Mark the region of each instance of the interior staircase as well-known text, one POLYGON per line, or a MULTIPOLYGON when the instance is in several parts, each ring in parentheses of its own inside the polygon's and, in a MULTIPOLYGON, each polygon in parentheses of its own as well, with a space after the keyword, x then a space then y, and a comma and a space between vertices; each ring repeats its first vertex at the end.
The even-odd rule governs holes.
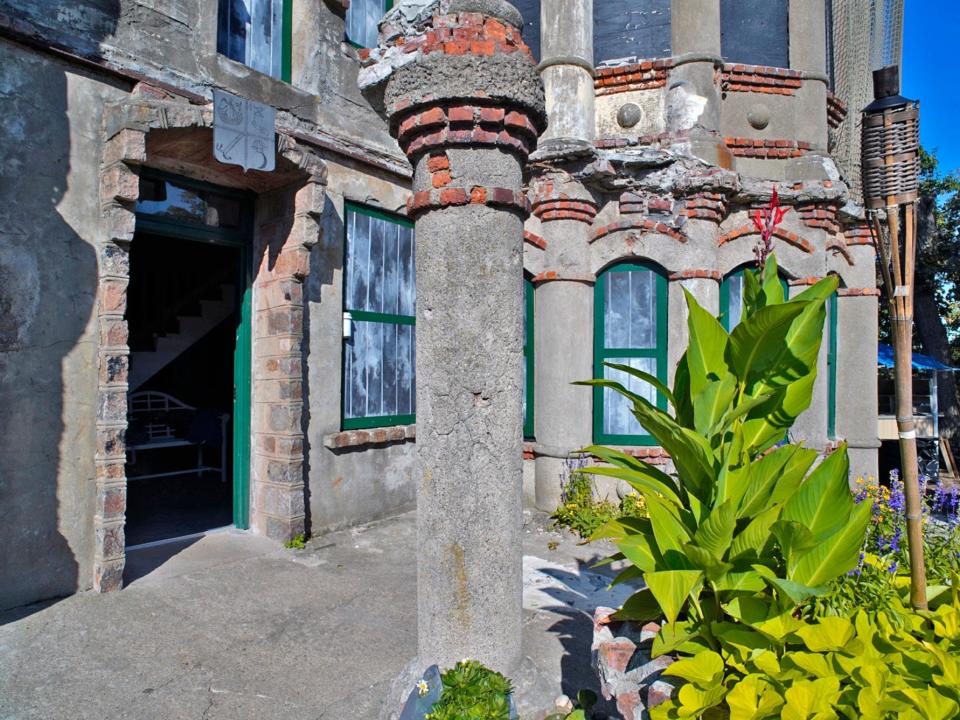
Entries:
POLYGON ((209 298, 197 298, 183 309, 183 314, 176 316, 175 326, 176 330, 154 337, 152 348, 132 346, 129 380, 129 388, 131 392, 136 390, 234 313, 235 303, 235 285, 223 283, 209 289, 206 294, 213 295, 219 290, 219 297, 209 298))

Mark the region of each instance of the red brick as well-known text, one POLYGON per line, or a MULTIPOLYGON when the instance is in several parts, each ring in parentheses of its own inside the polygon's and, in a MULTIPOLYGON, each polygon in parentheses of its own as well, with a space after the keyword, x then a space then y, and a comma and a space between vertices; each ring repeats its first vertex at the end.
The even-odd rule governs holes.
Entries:
POLYGON ((446 123, 446 117, 442 108, 434 107, 420 114, 418 124, 422 127, 432 126, 446 123))
POLYGON ((440 171, 432 174, 432 184, 434 188, 440 188, 449 184, 452 179, 449 171, 440 171))
POLYGON ((471 189, 470 198, 470 202, 476 204, 485 204, 487 201, 487 191, 485 187, 476 186, 471 189))
POLYGON ((464 205, 468 203, 468 198, 466 190, 463 188, 448 188, 440 191, 439 197, 440 204, 445 206, 452 205, 464 205))
POLYGON ((493 107, 486 107, 481 108, 480 115, 481 122, 499 123, 503 121, 505 116, 505 111, 503 108, 493 107))
POLYGON ((449 158, 444 154, 435 154, 430 157, 427 162, 428 170, 432 173, 443 170, 448 170, 450 167, 449 158))
POLYGON ((449 119, 451 123, 456 123, 467 122, 472 123, 474 120, 474 106, 455 106, 449 108, 448 111, 449 119))

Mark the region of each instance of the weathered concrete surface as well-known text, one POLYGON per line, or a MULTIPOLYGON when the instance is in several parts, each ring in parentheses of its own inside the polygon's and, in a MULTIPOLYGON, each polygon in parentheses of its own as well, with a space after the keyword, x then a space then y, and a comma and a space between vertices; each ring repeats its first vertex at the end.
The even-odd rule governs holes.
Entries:
POLYGON ((0 317, 0 541, 0 608, 71 592, 92 584, 94 471, 97 364, 95 305, 97 262, 94 242, 101 230, 99 207, 99 126, 101 105, 120 94, 116 89, 68 66, 0 39, 0 104, 5 118, 0 124, 0 317))
MULTIPOLYGON (((130 554, 127 568, 135 577, 122 592, 104 596, 84 592, 47 607, 32 606, 0 615, 0 718, 22 720, 135 719, 244 720, 282 717, 286 720, 329 718, 377 719, 386 690, 416 648, 415 515, 408 514, 387 521, 318 538, 302 551, 283 550, 267 540, 235 532, 212 535, 186 547, 150 573, 138 577, 164 559, 161 550, 130 554)), ((577 546, 570 536, 546 529, 544 516, 527 516, 523 533, 525 575, 524 650, 536 672, 536 699, 526 698, 523 706, 540 705, 546 710, 561 691, 572 696, 583 686, 598 690, 590 666, 593 606, 617 604, 623 597, 602 590, 609 577, 584 569, 608 548, 577 546)))

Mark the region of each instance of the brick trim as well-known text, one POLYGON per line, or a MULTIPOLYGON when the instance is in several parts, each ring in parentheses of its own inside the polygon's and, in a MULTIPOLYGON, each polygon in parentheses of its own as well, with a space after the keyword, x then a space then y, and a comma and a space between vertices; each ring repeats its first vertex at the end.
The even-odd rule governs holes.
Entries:
POLYGON ((453 146, 495 146, 520 155, 525 159, 536 147, 539 132, 536 120, 525 108, 494 106, 478 101, 467 104, 456 101, 449 101, 395 116, 391 125, 391 133, 396 137, 401 149, 413 163, 424 152, 441 151, 453 146))
POLYGON ((824 230, 830 234, 835 234, 839 232, 840 228, 837 218, 838 208, 836 204, 811 202, 809 203, 798 203, 795 207, 798 216, 807 227, 824 230))
POLYGON ((597 69, 594 73, 595 95, 601 96, 641 90, 645 90, 661 88, 666 85, 668 74, 674 63, 670 58, 661 60, 648 60, 629 65, 597 69))
POLYGON ((874 246, 873 234, 868 225, 858 225, 846 228, 843 231, 844 238, 847 246, 852 246, 865 245, 874 246))
POLYGON ((793 95, 796 90, 802 87, 803 78, 802 73, 794 70, 764 66, 737 64, 724 64, 721 73, 721 89, 726 92, 747 92, 784 95, 793 95))
POLYGON ((670 144, 674 142, 688 139, 690 135, 689 129, 679 131, 667 131, 655 134, 650 134, 633 137, 624 137, 602 138, 595 140, 594 144, 597 149, 621 149, 627 147, 670 144))
POLYGON ((516 210, 526 217, 530 212, 530 204, 524 192, 516 192, 507 188, 474 186, 469 188, 463 187, 450 187, 414 193, 407 203, 407 215, 413 220, 425 211, 474 204, 495 207, 504 207, 516 210))
POLYGON ((838 128, 846 118, 848 111, 847 105, 829 89, 827 92, 827 108, 828 126, 833 129, 838 128))
POLYGON ((536 196, 532 204, 533 214, 543 222, 558 220, 572 220, 592 224, 597 214, 596 204, 592 200, 572 199, 561 194, 552 196, 536 196))
POLYGON ((813 149, 812 143, 787 139, 759 139, 740 137, 724 137, 724 143, 734 156, 741 157, 769 159, 783 159, 800 157, 813 149))
POLYGON ((536 247, 541 250, 546 250, 547 244, 546 240, 541 236, 525 230, 524 233, 524 241, 528 244, 536 247))
POLYGON ((709 279, 721 282, 723 278, 719 271, 711 269, 692 269, 672 273, 668 276, 668 280, 673 281, 679 281, 693 279, 709 279))
MULTIPOLYGON (((773 231, 773 236, 786 242, 810 254, 814 253, 814 247, 809 241, 790 231, 778 227, 773 231)), ((734 240, 741 238, 758 234, 756 227, 751 223, 727 232, 718 239, 718 246, 722 246, 734 240)))
POLYGON ((649 233, 665 235, 681 243, 687 243, 687 238, 679 230, 660 221, 649 218, 639 218, 637 219, 623 219, 595 229, 590 234, 588 242, 592 243, 613 233, 632 230, 641 230, 649 233))
MULTIPOLYGON (((181 107, 166 101, 159 107, 146 95, 108 107, 104 117, 104 137, 99 180, 101 210, 106 230, 105 239, 98 244, 97 316, 99 328, 98 367, 98 408, 96 414, 95 494, 93 588, 100 593, 120 589, 125 561, 125 519, 127 480, 125 473, 129 355, 128 328, 125 317, 130 270, 129 249, 136 229, 134 206, 139 197, 139 168, 148 162, 147 137, 151 131, 173 128, 208 128, 212 123, 211 108, 181 107)), ((326 167, 320 158, 294 138, 279 132, 278 153, 298 169, 301 184, 274 191, 291 196, 292 216, 286 219, 283 247, 275 255, 274 279, 287 289, 287 312, 291 321, 284 336, 275 340, 281 347, 286 343, 287 377, 299 389, 302 383, 301 357, 302 321, 298 329, 293 320, 302 316, 302 295, 292 284, 301 286, 308 267, 308 247, 319 240, 319 220, 324 208, 326 167)), ((279 464, 274 469, 288 470, 288 476, 300 479, 283 488, 287 492, 278 500, 299 511, 284 517, 287 531, 303 532, 303 442, 299 421, 304 409, 301 397, 279 405, 297 409, 295 431, 273 444, 267 461, 279 464)), ((251 496, 257 500, 257 453, 267 451, 266 435, 255 431, 251 454, 251 496)), ((254 366, 260 359, 257 354, 258 343, 270 338, 269 333, 259 335, 254 344, 254 366)), ((262 394, 255 370, 253 392, 255 403, 262 394)), ((256 293, 259 304, 276 293, 256 293)), ((267 279, 261 272, 256 282, 265 289, 267 279)), ((274 404, 267 402, 258 404, 269 413, 274 404)), ((251 508, 251 520, 256 518, 261 506, 251 508)))
POLYGON ((824 279, 824 276, 810 276, 806 277, 789 279, 787 284, 792 287, 811 286, 824 279))
POLYGON ((358 448, 373 445, 385 445, 416 440, 416 424, 408 425, 369 429, 341 431, 325 435, 323 439, 323 445, 331 450, 358 448))
POLYGON ((877 288, 839 288, 837 292, 840 297, 881 297, 881 290, 877 288))
POLYGON ((845 243, 832 239, 827 241, 825 249, 828 251, 834 251, 834 253, 842 256, 850 267, 851 266, 856 265, 845 243))
POLYGON ((724 220, 727 214, 727 205, 726 198, 723 194, 705 191, 691 195, 686 200, 680 214, 690 219, 705 220, 719 224, 724 220))
POLYGON ((569 282, 578 282, 593 285, 596 281, 596 275, 589 273, 574 273, 562 271, 544 271, 532 277, 532 282, 536 285, 552 282, 564 281, 569 282))

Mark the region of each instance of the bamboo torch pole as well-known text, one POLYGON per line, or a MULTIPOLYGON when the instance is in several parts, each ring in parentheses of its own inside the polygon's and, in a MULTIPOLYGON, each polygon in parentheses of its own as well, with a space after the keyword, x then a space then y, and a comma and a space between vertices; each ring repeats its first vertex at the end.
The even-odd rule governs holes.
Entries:
POLYGON ((911 605, 917 609, 927 609, 926 585, 918 459, 913 405, 912 364, 916 204, 918 181, 918 104, 899 95, 899 71, 894 66, 874 72, 875 101, 864 110, 863 135, 863 163, 864 199, 872 217, 871 229, 880 258, 882 276, 890 312, 894 349, 897 419, 906 510, 906 519, 911 581, 911 605), (886 240, 876 211, 885 206, 889 245, 886 240))

